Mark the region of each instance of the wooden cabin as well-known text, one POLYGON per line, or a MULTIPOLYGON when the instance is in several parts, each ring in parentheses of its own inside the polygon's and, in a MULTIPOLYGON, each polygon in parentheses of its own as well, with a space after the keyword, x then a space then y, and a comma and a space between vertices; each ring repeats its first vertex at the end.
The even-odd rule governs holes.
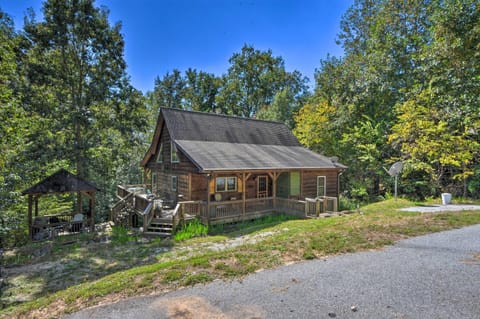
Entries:
POLYGON ((309 150, 301 145, 284 123, 166 108, 161 108, 152 142, 141 163, 144 170, 144 185, 118 186, 119 204, 111 211, 114 215, 135 198, 135 209, 140 217, 150 214, 151 218, 145 218, 144 226, 148 227, 152 219, 156 200, 162 208, 169 207, 175 210, 172 217, 190 215, 194 215, 206 223, 221 223, 253 218, 277 212, 292 213, 300 216, 317 215, 322 212, 337 210, 337 200, 339 192, 339 175, 347 168, 338 162, 309 150), (127 195, 133 199, 128 201, 127 195))

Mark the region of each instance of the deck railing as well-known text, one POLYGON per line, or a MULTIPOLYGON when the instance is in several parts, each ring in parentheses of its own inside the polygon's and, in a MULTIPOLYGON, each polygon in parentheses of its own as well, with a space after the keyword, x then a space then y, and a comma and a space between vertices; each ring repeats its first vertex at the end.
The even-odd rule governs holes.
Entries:
POLYGON ((224 220, 229 220, 241 217, 242 213, 243 201, 241 200, 234 200, 230 201, 214 202, 210 203, 210 208, 207 217, 209 221, 221 220, 226 219, 224 220))
POLYGON ((246 214, 259 213, 266 212, 270 212, 274 211, 275 207, 274 206, 274 199, 273 197, 269 197, 267 198, 263 198, 247 199, 246 202, 246 209, 245 207, 246 214))
MULTIPOLYGON (((301 217, 314 217, 324 213, 334 212, 337 211, 337 198, 324 196, 315 198, 307 198, 303 200, 270 197, 241 200, 235 200, 216 202, 210 202, 208 209, 206 201, 186 201, 178 202, 174 210, 172 217, 172 223, 176 226, 188 216, 195 216, 205 223, 213 223, 235 221, 241 220, 245 218, 254 218, 277 212, 280 213, 292 214, 301 217)), ((149 197, 145 191, 145 185, 117 186, 117 194, 121 199, 112 209, 112 214, 119 213, 126 205, 130 205, 138 216, 143 218, 143 227, 146 229, 154 217, 154 200, 149 197)))
POLYGON ((305 217, 306 215, 306 209, 308 206, 306 201, 282 198, 276 198, 276 210, 280 212, 288 214, 292 214, 301 217, 305 217))
POLYGON ((176 229, 180 222, 187 220, 188 218, 195 217, 199 218, 205 222, 207 217, 206 214, 206 203, 202 201, 181 201, 183 202, 178 202, 176 206, 172 215, 172 219, 173 229, 176 229))

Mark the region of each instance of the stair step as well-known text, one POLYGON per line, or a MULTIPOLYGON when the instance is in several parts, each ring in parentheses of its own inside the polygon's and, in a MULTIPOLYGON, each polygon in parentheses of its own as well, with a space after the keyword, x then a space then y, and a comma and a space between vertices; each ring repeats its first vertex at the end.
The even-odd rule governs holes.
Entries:
POLYGON ((153 218, 151 222, 152 223, 160 223, 171 224, 173 222, 172 219, 173 218, 153 218))
POLYGON ((149 227, 164 227, 173 228, 173 224, 157 223, 150 223, 149 227))
POLYGON ((154 227, 150 226, 146 229, 149 230, 155 230, 170 231, 170 232, 172 231, 172 227, 154 227))
POLYGON ((144 235, 157 236, 171 237, 172 233, 168 232, 155 232, 147 231, 143 233, 144 235))

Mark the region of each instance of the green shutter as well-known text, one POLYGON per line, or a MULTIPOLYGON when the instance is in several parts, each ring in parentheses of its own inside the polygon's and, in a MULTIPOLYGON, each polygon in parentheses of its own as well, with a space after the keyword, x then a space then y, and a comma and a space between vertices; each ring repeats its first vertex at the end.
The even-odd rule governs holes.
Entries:
POLYGON ((290 196, 298 196, 300 193, 300 173, 298 172, 290 172, 290 196))

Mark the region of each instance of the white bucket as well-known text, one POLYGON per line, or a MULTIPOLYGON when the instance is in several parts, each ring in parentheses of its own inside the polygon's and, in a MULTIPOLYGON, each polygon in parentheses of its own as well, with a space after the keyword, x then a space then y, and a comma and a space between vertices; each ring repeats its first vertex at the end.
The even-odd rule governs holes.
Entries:
POLYGON ((451 193, 442 193, 441 196, 442 200, 442 204, 445 205, 451 204, 451 200, 452 196, 451 193))

